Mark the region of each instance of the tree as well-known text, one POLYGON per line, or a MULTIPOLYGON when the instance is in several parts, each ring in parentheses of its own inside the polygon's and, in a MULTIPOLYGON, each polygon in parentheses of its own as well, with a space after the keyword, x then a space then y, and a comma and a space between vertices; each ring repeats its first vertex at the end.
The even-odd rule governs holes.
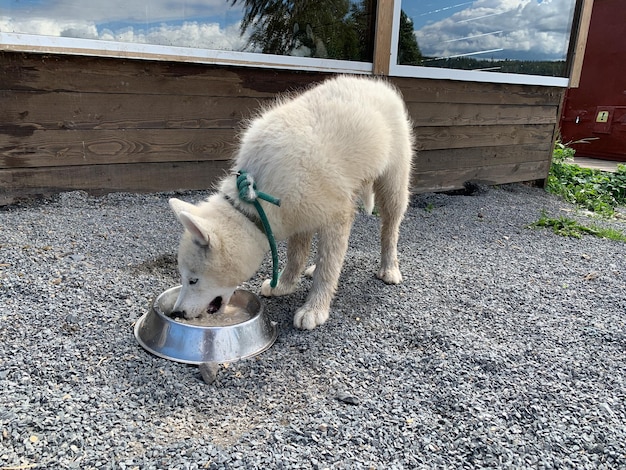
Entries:
POLYGON ((414 25, 412 20, 406 15, 404 11, 401 11, 399 34, 398 61, 398 64, 407 65, 421 65, 423 61, 423 57, 414 34, 414 25))
POLYGON ((233 5, 239 4, 243 5, 243 18, 241 26, 241 35, 250 32, 248 46, 266 53, 285 55, 300 55, 316 57, 325 57, 337 59, 366 61, 372 60, 373 40, 372 32, 374 0, 364 0, 360 3, 353 3, 349 0, 319 0, 315 2, 304 0, 232 0, 233 5))

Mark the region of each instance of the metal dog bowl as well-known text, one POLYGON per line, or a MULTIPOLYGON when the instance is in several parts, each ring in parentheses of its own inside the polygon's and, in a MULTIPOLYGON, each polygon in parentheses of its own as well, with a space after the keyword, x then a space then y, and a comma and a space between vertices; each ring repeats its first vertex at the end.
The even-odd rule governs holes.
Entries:
POLYGON ((181 286, 177 286, 166 290, 158 296, 147 313, 138 320, 135 326, 134 333, 137 340, 142 347, 156 356, 187 364, 217 363, 226 363, 257 355, 269 348, 275 341, 277 334, 276 327, 265 314, 260 299, 253 293, 243 290, 236 290, 225 309, 239 309, 247 313, 245 321, 232 324, 224 318, 224 326, 204 326, 174 319, 170 316, 181 286))

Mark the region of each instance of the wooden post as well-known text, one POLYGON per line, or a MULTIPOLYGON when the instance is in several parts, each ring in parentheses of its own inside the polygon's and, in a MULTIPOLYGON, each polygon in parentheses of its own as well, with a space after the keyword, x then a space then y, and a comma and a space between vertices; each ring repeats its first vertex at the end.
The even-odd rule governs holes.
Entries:
POLYGON ((584 58, 589 28, 592 12, 594 0, 582 0, 583 4, 578 25, 574 24, 572 26, 572 34, 576 34, 575 44, 573 48, 573 56, 571 59, 571 67, 569 88, 578 88, 580 81, 581 74, 584 58))
POLYGON ((378 0, 377 5, 375 32, 374 52, 373 63, 373 73, 376 75, 388 75, 390 70, 390 62, 392 37, 392 27, 394 4, 394 0, 378 0))

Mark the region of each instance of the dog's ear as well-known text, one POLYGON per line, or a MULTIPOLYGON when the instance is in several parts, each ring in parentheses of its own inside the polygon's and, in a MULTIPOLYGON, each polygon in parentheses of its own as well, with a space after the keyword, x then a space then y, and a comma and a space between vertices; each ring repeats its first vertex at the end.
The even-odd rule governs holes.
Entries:
POLYGON ((175 214, 177 218, 179 218, 179 214, 184 211, 190 213, 196 213, 196 206, 176 198, 170 198, 168 202, 171 208, 175 214))
POLYGON ((206 223, 203 219, 188 212, 184 211, 177 214, 178 218, 183 225, 190 233, 197 244, 204 247, 209 247, 211 240, 211 232, 206 223))

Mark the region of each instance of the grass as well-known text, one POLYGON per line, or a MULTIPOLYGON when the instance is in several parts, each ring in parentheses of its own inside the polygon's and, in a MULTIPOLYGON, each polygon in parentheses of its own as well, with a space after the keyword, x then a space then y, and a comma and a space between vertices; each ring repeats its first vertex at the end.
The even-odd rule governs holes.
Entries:
MULTIPOLYGON (((547 190, 584 209, 604 217, 614 217, 616 207, 626 205, 626 165, 618 165, 616 173, 605 172, 581 167, 570 162, 576 152, 566 144, 557 141, 554 150, 552 163, 546 185, 547 190)), ((595 225, 584 225, 572 219, 564 217, 554 218, 549 217, 543 211, 540 219, 529 226, 539 228, 551 228, 557 235, 580 238, 584 235, 592 235, 597 237, 626 242, 626 235, 619 230, 599 227, 595 225)))
POLYGON ((626 242, 626 234, 616 229, 599 227, 595 225, 583 225, 572 219, 564 217, 554 218, 549 218, 544 210, 539 220, 530 225, 531 228, 552 228, 554 233, 563 236, 578 238, 582 238, 583 235, 592 235, 601 238, 609 239, 617 241, 626 242))

